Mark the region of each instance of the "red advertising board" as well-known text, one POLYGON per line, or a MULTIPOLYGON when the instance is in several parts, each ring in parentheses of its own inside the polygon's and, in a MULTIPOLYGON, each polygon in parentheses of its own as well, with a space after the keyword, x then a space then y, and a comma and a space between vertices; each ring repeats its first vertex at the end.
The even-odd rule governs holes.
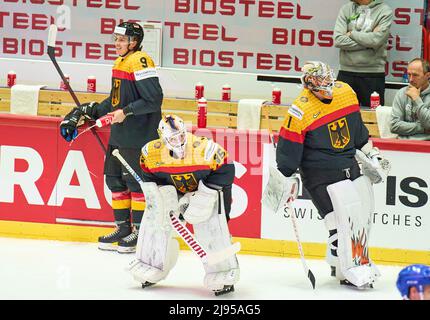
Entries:
MULTIPOLYGON (((89 132, 81 135, 72 145, 61 138, 59 132, 60 118, 7 115, 0 115, 0 220, 35 222, 53 224, 102 225, 106 222, 114 222, 110 203, 110 193, 104 183, 103 170, 104 154, 94 136, 89 132)), ((260 238, 261 223, 262 155, 262 144, 270 142, 268 135, 257 132, 238 131, 229 129, 197 129, 196 134, 209 136, 225 147, 236 167, 236 177, 233 188, 232 219, 229 226, 234 237, 260 238)), ((96 130, 106 145, 108 143, 109 129, 96 130)))

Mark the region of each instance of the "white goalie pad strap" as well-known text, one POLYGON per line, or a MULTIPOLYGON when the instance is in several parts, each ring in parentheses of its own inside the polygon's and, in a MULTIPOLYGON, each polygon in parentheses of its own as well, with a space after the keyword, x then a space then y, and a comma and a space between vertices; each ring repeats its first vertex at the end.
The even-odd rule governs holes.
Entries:
POLYGON ((336 217, 334 212, 329 212, 324 218, 324 222, 325 226, 328 231, 333 230, 334 230, 337 228, 336 223, 336 217))
POLYGON ((333 206, 336 219, 336 227, 338 234, 338 249, 337 253, 342 274, 350 282, 359 287, 375 282, 376 277, 370 265, 368 246, 371 221, 371 214, 373 211, 373 190, 369 178, 362 176, 353 181, 344 180, 328 186, 327 190, 330 196, 333 206))
MULTIPOLYGON (((193 225, 195 236, 198 242, 206 249, 209 254, 212 253, 218 252, 232 245, 224 209, 221 191, 221 201, 214 206, 212 213, 208 220, 197 224, 193 225), (221 214, 218 214, 218 205, 221 205, 221 214)), ((235 254, 230 256, 224 261, 212 265, 206 264, 204 266, 206 274, 205 276, 204 283, 207 288, 211 290, 220 290, 226 285, 232 285, 239 280, 239 265, 235 254)))
POLYGON ((163 202, 164 211, 164 215, 162 215, 163 219, 159 221, 164 225, 169 225, 170 227, 170 222, 169 213, 173 211, 173 212, 177 213, 179 208, 178 195, 175 187, 171 185, 165 185, 167 186, 163 186, 159 187, 159 191, 160 191, 163 202))
POLYGON ((200 223, 209 219, 218 200, 218 191, 205 186, 202 180, 200 180, 198 188, 189 198, 189 204, 183 215, 185 220, 189 223, 194 225, 200 223))
POLYGON ((129 265, 128 269, 131 274, 136 281, 142 283, 149 282, 156 283, 166 278, 171 269, 173 268, 177 261, 179 252, 179 244, 176 239, 170 238, 168 244, 166 258, 163 264, 163 269, 160 269, 149 264, 143 262, 138 259, 133 260, 129 265))
POLYGON ((296 199, 298 195, 299 183, 299 178, 295 175, 289 177, 285 177, 278 169, 273 167, 269 167, 269 179, 265 189, 262 196, 262 204, 271 209, 275 213, 285 205, 291 197, 291 201, 296 199))
POLYGON ((183 215, 188 207, 189 206, 190 198, 192 194, 193 193, 186 193, 180 198, 178 203, 179 207, 179 213, 183 215))
POLYGON ((238 281, 240 277, 240 272, 239 268, 235 268, 224 272, 220 272, 210 273, 206 274, 204 280, 204 284, 209 290, 216 291, 221 290, 227 285, 233 285, 238 282, 238 281))
POLYGON ((165 212, 164 203, 162 195, 156 183, 150 182, 144 182, 141 187, 145 197, 146 206, 144 215, 142 219, 142 225, 144 222, 147 226, 152 225, 156 225, 160 226, 164 219, 163 215, 165 212))
POLYGON ((145 196, 146 206, 145 213, 143 218, 147 224, 155 224, 165 229, 169 229, 170 225, 169 212, 172 211, 177 212, 179 206, 178 202, 178 198, 175 186, 168 185, 159 187, 154 183, 152 182, 143 183, 142 189, 145 196))

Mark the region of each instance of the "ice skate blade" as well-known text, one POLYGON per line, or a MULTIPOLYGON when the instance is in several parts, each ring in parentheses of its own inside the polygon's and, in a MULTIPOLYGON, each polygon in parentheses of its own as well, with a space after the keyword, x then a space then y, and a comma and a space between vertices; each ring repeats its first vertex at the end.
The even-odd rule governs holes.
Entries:
POLYGON ((99 241, 98 245, 98 249, 104 251, 117 251, 117 246, 115 244, 111 243, 100 243, 99 241))
POLYGON ((353 284, 347 280, 340 280, 340 285, 342 285, 350 287, 355 289, 362 290, 373 289, 373 283, 366 284, 362 286, 357 286, 353 284))
POLYGON ((124 254, 135 253, 136 251, 136 247, 118 247, 117 249, 118 253, 124 254))
POLYGON ((214 291, 215 296, 218 296, 226 294, 232 292, 234 292, 234 286, 232 285, 230 286, 224 286, 224 288, 220 290, 216 291, 214 291))
POLYGON ((155 283, 152 283, 147 281, 144 283, 142 283, 142 289, 146 288, 147 287, 153 286, 155 283))

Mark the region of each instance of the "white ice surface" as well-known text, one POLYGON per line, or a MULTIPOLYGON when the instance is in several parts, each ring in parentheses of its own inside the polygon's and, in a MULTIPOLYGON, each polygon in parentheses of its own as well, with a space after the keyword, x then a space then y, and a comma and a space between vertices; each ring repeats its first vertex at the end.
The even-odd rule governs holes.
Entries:
POLYGON ((309 281, 303 271, 300 259, 272 257, 238 254, 242 277, 235 287, 237 291, 217 298, 203 286, 203 268, 199 259, 190 251, 181 251, 177 264, 166 279, 155 286, 142 289, 139 283, 135 282, 125 269, 127 265, 133 258, 134 254, 122 254, 97 250, 97 243, 84 243, 22 239, 0 238, 0 299, 98 299, 119 300, 126 299, 159 300, 231 299, 244 300, 268 299, 279 300, 307 300, 314 299, 337 300, 381 299, 400 300, 400 296, 395 286, 397 276, 402 267, 398 266, 379 266, 382 276, 373 290, 362 291, 339 285, 334 278, 329 276, 329 266, 322 260, 307 260, 308 265, 316 277, 316 290, 312 290, 309 281))

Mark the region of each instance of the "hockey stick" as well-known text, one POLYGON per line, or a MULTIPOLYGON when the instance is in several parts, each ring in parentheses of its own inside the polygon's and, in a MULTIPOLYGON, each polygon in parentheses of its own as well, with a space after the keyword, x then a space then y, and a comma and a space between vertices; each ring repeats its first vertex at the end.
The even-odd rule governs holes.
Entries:
POLYGON ((299 236, 299 235, 295 213, 292 207, 292 202, 288 200, 286 207, 291 217, 293 227, 296 239, 298 245, 298 249, 300 254, 301 261, 306 275, 309 279, 311 283, 313 289, 315 289, 315 286, 316 280, 314 275, 308 266, 305 259, 303 250, 299 236))
MULTIPOLYGON (((300 256, 305 273, 311 283, 313 289, 315 289, 316 280, 314 275, 307 265, 304 254, 299 235, 295 213, 292 207, 292 201, 289 199, 286 205, 288 211, 290 215, 297 243, 300 256)), ((273 133, 269 116, 269 108, 266 104, 267 107, 265 111, 265 115, 269 131, 270 138, 275 150, 277 146, 274 139, 273 133)))
MULTIPOLYGON (((55 67, 62 80, 66 86, 76 105, 79 106, 81 105, 75 93, 72 89, 68 81, 65 77, 61 69, 56 60, 55 54, 55 50, 57 33, 57 26, 52 23, 49 29, 48 40, 48 46, 47 53, 55 67)), ((107 151, 105 146, 98 135, 94 128, 91 128, 92 133, 96 138, 99 144, 105 153, 107 151)))
POLYGON ((177 232, 181 237, 187 244, 200 258, 203 262, 208 264, 212 265, 216 264, 225 260, 230 256, 236 254, 240 249, 240 244, 241 243, 237 242, 226 248, 217 252, 211 253, 207 253, 204 248, 200 245, 186 226, 182 224, 176 216, 171 212, 169 214, 171 223, 177 232))
MULTIPOLYGON (((201 259, 203 263, 206 263, 210 265, 216 264, 227 259, 227 258, 236 253, 240 250, 240 243, 237 242, 226 248, 217 252, 212 253, 208 253, 198 242, 193 235, 186 226, 182 224, 176 216, 171 211, 169 214, 171 224, 180 237, 181 237, 193 252, 201 259)), ((134 178, 139 184, 143 191, 144 189, 144 183, 140 177, 120 154, 118 149, 116 149, 111 152, 124 166, 127 170, 134 178)))

